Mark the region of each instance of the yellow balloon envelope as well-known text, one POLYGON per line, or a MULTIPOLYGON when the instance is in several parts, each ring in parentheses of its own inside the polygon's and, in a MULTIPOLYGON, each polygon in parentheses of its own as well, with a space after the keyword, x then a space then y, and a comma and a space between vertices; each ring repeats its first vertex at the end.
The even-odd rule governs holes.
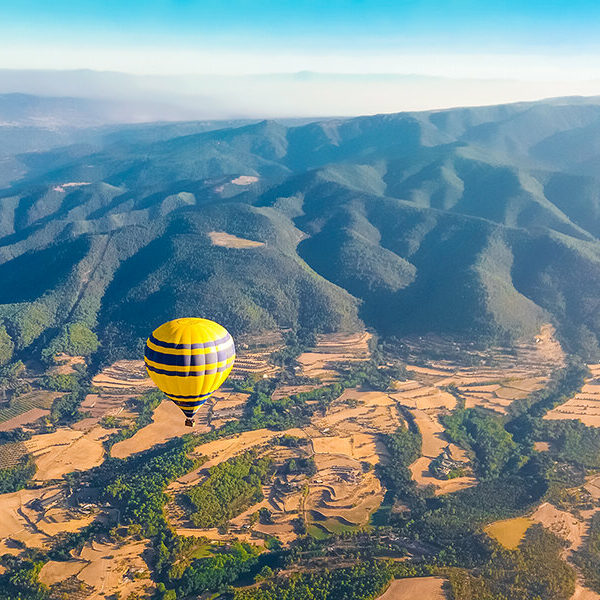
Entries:
POLYGON ((145 364, 150 377, 160 390, 179 406, 187 418, 186 425, 193 426, 193 417, 199 408, 226 380, 233 366, 235 358, 234 340, 224 327, 210 320, 198 318, 180 318, 165 323, 156 329, 147 340, 145 352, 145 364))

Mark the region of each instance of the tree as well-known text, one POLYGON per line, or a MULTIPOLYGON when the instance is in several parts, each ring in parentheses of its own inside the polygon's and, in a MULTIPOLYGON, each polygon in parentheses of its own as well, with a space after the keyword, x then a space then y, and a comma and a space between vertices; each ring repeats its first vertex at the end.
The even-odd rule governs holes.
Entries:
POLYGON ((0 365, 4 365, 8 363, 11 359, 13 355, 14 349, 14 344, 6 329, 4 325, 0 325, 0 365))

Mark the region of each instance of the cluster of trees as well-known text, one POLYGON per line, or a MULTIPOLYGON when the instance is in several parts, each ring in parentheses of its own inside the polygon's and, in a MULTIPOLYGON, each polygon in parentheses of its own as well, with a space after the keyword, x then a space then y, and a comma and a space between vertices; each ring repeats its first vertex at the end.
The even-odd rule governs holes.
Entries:
POLYGON ((6 468, 0 470, 0 494, 9 493, 17 491, 24 488, 34 475, 36 471, 36 466, 30 454, 22 456, 16 465, 6 468))
POLYGON ((477 473, 481 479, 498 478, 502 473, 513 472, 521 465, 522 458, 518 446, 513 439, 511 434, 505 430, 502 419, 475 409, 458 409, 449 415, 442 417, 448 437, 457 444, 471 451, 474 456, 474 465, 477 473))
POLYGON ((158 580, 156 600, 174 600, 207 593, 218 594, 242 577, 251 580, 265 565, 265 558, 269 561, 270 554, 263 553, 255 546, 242 542, 217 546, 213 545, 205 538, 177 536, 171 529, 163 528, 154 539, 153 567, 156 581, 158 580))
POLYGON ((309 476, 315 475, 317 472, 317 468, 313 457, 305 458, 301 457, 290 459, 283 464, 283 472, 290 474, 305 474, 309 476))
POLYGON ((46 600, 49 598, 48 589, 38 581, 38 576, 44 562, 40 557, 22 558, 6 554, 0 558, 0 564, 6 569, 0 575, 0 600, 46 600))
POLYGON ((26 446, 20 442, 31 438, 32 434, 23 430, 22 428, 17 428, 9 431, 0 432, 0 453, 5 453, 12 459, 9 463, 4 462, 5 467, 0 469, 0 494, 14 492, 24 488, 36 472, 36 466, 31 456, 27 452, 26 446))
POLYGON ((454 600, 533 600, 568 600, 575 591, 575 574, 572 568, 560 558, 565 543, 539 525, 534 525, 528 531, 525 538, 516 550, 508 550, 499 546, 495 548, 488 560, 475 574, 462 570, 450 570, 448 572, 454 600))
POLYGON ((47 375, 42 378, 42 386, 47 389, 54 391, 59 391, 70 392, 76 390, 79 384, 79 375, 75 373, 61 373, 55 374, 47 375))
POLYGON ((108 534, 107 526, 99 521, 94 521, 89 525, 76 532, 68 532, 60 533, 53 538, 51 548, 47 553, 49 560, 64 561, 72 559, 70 552, 74 549, 81 549, 85 543, 92 537, 98 534, 108 534))
POLYGON ((191 518, 197 527, 218 527, 226 524, 229 520, 257 502, 263 499, 262 486, 273 473, 273 464, 271 458, 259 458, 255 451, 248 452, 210 468, 208 478, 185 494, 195 508, 191 518))
POLYGON ((6 365, 10 361, 13 356, 14 350, 14 344, 4 325, 0 323, 0 366, 6 365))
POLYGON ((167 500, 164 489, 168 483, 193 469, 198 463, 187 456, 193 445, 189 437, 183 436, 147 451, 133 455, 125 459, 110 458, 102 464, 89 472, 89 483, 101 490, 103 499, 118 507, 121 512, 121 520, 125 523, 139 524, 146 535, 151 536, 166 526, 163 513, 163 507, 167 500))
POLYGON ((534 457, 515 474, 501 477, 480 482, 477 486, 467 488, 451 494, 429 499, 425 502, 414 501, 411 505, 412 509, 409 522, 399 523, 410 537, 428 541, 443 549, 443 556, 438 553, 438 558, 443 564, 454 565, 476 565, 488 554, 486 538, 481 536, 481 528, 486 524, 499 519, 504 519, 520 515, 541 500, 548 488, 546 478, 546 467, 544 461, 534 457))
POLYGON ((92 331, 88 325, 82 322, 70 323, 62 327, 60 332, 41 353, 42 360, 48 364, 52 363, 56 355, 62 352, 72 356, 88 356, 94 353, 99 347, 99 341, 97 335, 92 331))
POLYGON ((551 454, 556 458, 586 468, 596 469, 600 467, 600 430, 594 427, 589 427, 577 420, 563 420, 559 421, 544 421, 537 432, 540 438, 551 443, 551 454))
POLYGON ((416 485, 412 477, 409 467, 421 454, 422 438, 417 429, 413 431, 405 426, 400 426, 395 433, 382 436, 390 457, 389 463, 379 467, 381 475, 387 486, 399 499, 415 493, 416 485))
POLYGON ((236 590, 233 594, 233 600, 304 600, 310 598, 322 600, 370 600, 378 598, 394 577, 394 567, 385 561, 371 561, 350 567, 330 571, 326 570, 315 572, 298 573, 286 578, 280 578, 268 582, 259 588, 236 590))
MULTIPOLYGON (((217 593, 225 590, 227 586, 235 582, 243 575, 253 570, 258 564, 260 551, 257 547, 243 542, 237 542, 228 547, 216 552, 211 556, 193 560, 189 566, 184 570, 180 578, 170 583, 175 592, 174 598, 184 598, 209 592, 217 593)), ((162 597, 168 599, 168 592, 162 597)))
POLYGON ((306 445, 310 442, 306 438, 302 438, 287 434, 283 435, 273 439, 272 443, 278 445, 291 448, 295 448, 306 445))
POLYGON ((68 393, 55 399, 52 404, 50 418, 53 423, 58 423, 65 424, 79 420, 83 415, 79 412, 79 407, 85 398, 89 391, 89 383, 86 379, 78 378, 72 382, 73 389, 68 393))
POLYGON ((22 361, 18 360, 17 361, 0 365, 0 391, 2 395, 1 399, 9 398, 13 398, 28 392, 32 389, 29 382, 24 380, 21 376, 25 372, 25 367, 22 361))
POLYGON ((305 351, 316 346, 317 342, 316 332, 302 328, 297 331, 288 332, 285 338, 286 343, 285 347, 271 354, 270 361, 274 364, 288 370, 293 369, 297 364, 296 359, 305 351))
POLYGON ((512 433, 514 439, 518 442, 531 446, 535 440, 543 439, 543 433, 546 422, 542 420, 544 415, 553 408, 567 401, 582 387, 589 372, 586 366, 578 360, 571 360, 566 367, 557 371, 552 377, 546 387, 532 394, 527 399, 514 401, 510 408, 511 413, 515 416, 506 425, 506 429, 512 433))

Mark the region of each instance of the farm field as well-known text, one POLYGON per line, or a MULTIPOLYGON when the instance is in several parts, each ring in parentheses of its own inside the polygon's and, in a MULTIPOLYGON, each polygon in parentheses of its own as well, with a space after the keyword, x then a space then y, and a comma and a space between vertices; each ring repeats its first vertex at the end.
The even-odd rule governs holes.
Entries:
POLYGON ((236 341, 236 357, 230 378, 233 379, 242 379, 249 376, 262 377, 273 377, 277 375, 279 371, 279 367, 274 365, 270 362, 270 357, 272 353, 284 347, 283 337, 281 333, 277 331, 272 331, 263 333, 257 336, 240 336, 236 341))
POLYGON ((93 392, 87 395, 81 405, 80 410, 88 414, 88 417, 75 423, 73 427, 77 429, 86 430, 98 423, 105 417, 118 417, 124 425, 133 421, 136 415, 127 409, 127 402, 156 387, 148 377, 142 360, 120 360, 105 368, 92 379, 93 392))
POLYGON ((77 470, 84 471, 99 465, 103 462, 105 453, 102 443, 114 430, 108 430, 98 426, 84 432, 64 427, 53 433, 35 435, 24 443, 28 451, 33 457, 37 467, 36 473, 34 477, 36 481, 47 481, 61 478, 66 474, 77 470))
MULTIPOLYGON (((544 325, 533 339, 521 341, 513 348, 495 347, 480 353, 467 348, 460 354, 466 356, 471 355, 471 360, 480 363, 475 366, 465 366, 458 361, 449 359, 441 360, 422 359, 421 353, 427 349, 434 355, 453 349, 448 343, 438 339, 420 341, 418 354, 416 341, 407 340, 408 359, 420 359, 418 365, 408 361, 407 368, 413 376, 414 382, 404 382, 399 386, 398 397, 408 406, 414 408, 432 408, 441 402, 436 393, 447 386, 454 386, 466 408, 480 407, 505 415, 510 405, 516 400, 525 398, 533 392, 543 388, 552 372, 564 364, 564 353, 555 338, 555 331, 551 325, 544 325)), ((459 352, 455 345, 454 351, 459 352)))
POLYGON ((8 431, 17 427, 31 423, 42 417, 50 414, 49 410, 54 400, 64 394, 63 393, 43 390, 34 390, 11 400, 10 406, 0 407, 0 431, 8 431))
POLYGON ((94 520, 99 515, 85 514, 64 508, 64 491, 58 486, 54 485, 46 488, 31 490, 24 489, 13 493, 0 495, 0 554, 7 553, 19 554, 20 550, 11 540, 16 540, 31 548, 47 548, 55 536, 61 533, 75 532, 80 530, 94 520))
MULTIPOLYGON (((116 443, 111 447, 111 456, 118 458, 126 458, 132 454, 146 450, 157 444, 161 444, 174 437, 178 437, 190 432, 190 428, 185 426, 183 414, 178 406, 166 398, 154 411, 152 418, 152 423, 136 432, 132 437, 116 443)), ((200 421, 208 409, 206 403, 200 410, 196 418, 200 421)), ((196 426, 195 431, 202 432, 211 430, 206 426, 196 426)))
POLYGON ((354 362, 368 359, 370 355, 368 343, 372 336, 369 332, 359 332, 354 334, 321 334, 317 336, 317 345, 314 350, 301 354, 297 359, 303 375, 319 379, 324 382, 335 380, 338 376, 335 366, 336 363, 347 362, 354 362))
POLYGON ((114 542, 95 542, 88 543, 79 551, 72 551, 73 559, 66 562, 51 561, 45 564, 39 576, 40 581, 49 586, 59 584, 69 577, 73 577, 85 586, 86 598, 97 599, 114 597, 117 592, 126 598, 132 594, 150 595, 156 587, 149 577, 149 569, 143 557, 148 547, 148 541, 114 542))
POLYGON ((588 426, 596 427, 600 427, 600 364, 589 364, 588 367, 592 375, 586 380, 585 384, 581 390, 566 402, 556 407, 551 411, 545 415, 544 419, 555 420, 579 420, 588 426))
POLYGON ((485 527, 484 531, 507 549, 516 549, 523 538, 527 530, 533 522, 533 518, 518 517, 518 518, 497 521, 485 527))
MULTIPOLYGON (((305 517, 309 530, 317 536, 356 530, 366 525, 372 512, 378 508, 385 493, 373 470, 364 472, 364 464, 383 464, 387 459, 387 452, 380 436, 382 432, 394 432, 402 421, 397 411, 395 401, 382 392, 365 392, 350 388, 331 405, 325 416, 313 419, 311 425, 303 429, 292 429, 284 432, 288 435, 308 439, 309 444, 300 448, 267 447, 268 442, 282 433, 263 430, 245 432, 237 436, 207 443, 196 448, 194 454, 208 457, 208 461, 198 469, 180 478, 169 486, 168 492, 177 494, 200 482, 206 469, 250 449, 266 452, 279 464, 291 458, 313 456, 317 472, 311 476, 286 477, 263 488, 264 500, 231 520, 231 526, 237 534, 250 528, 250 516, 261 508, 268 508, 272 514, 272 525, 254 524, 252 529, 263 534, 275 535, 286 544, 297 537, 293 522, 301 514, 305 517)), ((170 519, 178 530, 191 529, 180 511, 170 503, 170 519)), ((212 539, 225 539, 214 530, 198 530, 198 535, 205 535, 212 539)))
MULTIPOLYGON (((388 392, 349 387, 323 411, 317 411, 303 427, 280 431, 257 429, 198 445, 191 454, 206 461, 197 468, 170 483, 165 490, 169 499, 165 508, 166 521, 180 535, 205 538, 218 545, 240 540, 264 547, 271 535, 285 545, 293 543, 303 530, 316 539, 369 529, 372 514, 381 507, 386 491, 375 467, 386 464, 389 459, 383 435, 393 433, 402 425, 418 430, 422 438, 422 455, 408 467, 418 486, 432 486, 435 495, 451 494, 479 483, 470 472, 470 459, 465 451, 447 439, 441 417, 460 406, 481 406, 504 416, 511 403, 542 387, 564 358, 555 348, 551 330, 546 330, 546 337, 522 343, 513 353, 498 348, 495 362, 470 367, 448 359, 408 365, 408 379, 394 382, 388 392), (194 527, 182 495, 205 479, 208 469, 252 449, 274 461, 274 475, 262 487, 263 499, 231 518, 226 529, 194 527), (431 463, 442 456, 464 469, 465 476, 439 480, 432 472, 431 463), (310 471, 286 471, 292 459, 299 464, 310 459, 310 471), (302 441, 289 447, 277 439, 285 433, 302 441), (267 509, 270 520, 257 519, 257 511, 267 509)), ((103 416, 116 416, 118 428, 133 423, 137 415, 126 403, 154 387, 146 374, 142 361, 127 360, 114 363, 93 378, 94 391, 84 399, 81 409, 91 415, 70 426, 5 447, 0 453, 0 464, 12 464, 27 451, 38 466, 35 481, 49 487, 37 490, 25 490, 0 497, 0 553, 20 553, 18 541, 37 548, 47 548, 55 535, 79 530, 97 519, 115 523, 111 511, 94 504, 83 510, 70 506, 56 482, 72 471, 85 471, 102 463, 108 457, 102 443, 116 430, 99 426, 103 416)), ((64 579, 83 590, 81 598, 111 598, 116 592, 149 595, 154 590, 144 558, 147 541, 113 541, 96 537, 62 565, 50 560, 40 574, 40 581, 61 591, 64 579)), ((185 427, 180 409, 166 398, 153 412, 151 422, 130 437, 111 446, 111 457, 123 459, 188 433, 208 433, 241 416, 250 395, 225 386, 204 404, 197 416, 195 430, 185 427)), ((300 356, 302 375, 318 376, 321 382, 281 380, 272 396, 273 400, 310 390, 339 376, 337 365, 369 358, 369 332, 349 335, 319 335, 317 348, 300 356)), ((567 540, 566 559, 584 540, 591 515, 584 511, 577 516, 544 503, 530 515, 490 524, 485 532, 508 548, 516 548, 531 523, 540 523, 567 540)), ((281 337, 268 334, 252 343, 239 342, 240 368, 235 377, 268 377, 279 371, 269 360, 270 354, 282 346, 281 337)), ((442 577, 424 577, 394 581, 380 599, 446 599, 442 577)), ((590 477, 585 489, 600 497, 600 484, 590 477)), ((589 590, 579 586, 577 599, 586 600, 589 590)), ((591 377, 583 391, 588 393, 595 382, 591 377)))
POLYGON ((444 590, 445 579, 438 577, 418 577, 414 578, 393 580, 389 587, 383 595, 379 596, 377 600, 444 600, 448 598, 444 590))

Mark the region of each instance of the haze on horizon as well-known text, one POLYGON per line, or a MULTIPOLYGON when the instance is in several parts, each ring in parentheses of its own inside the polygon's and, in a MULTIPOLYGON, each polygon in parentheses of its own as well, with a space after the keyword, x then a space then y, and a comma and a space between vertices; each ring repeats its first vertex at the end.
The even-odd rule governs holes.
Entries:
POLYGON ((23 92, 43 95, 112 98, 138 101, 151 100, 180 108, 182 117, 208 118, 352 115, 488 104, 574 95, 600 95, 600 4, 588 0, 481 3, 469 0, 421 0, 400 3, 387 0, 333 0, 324 4, 308 0, 272 2, 173 0, 73 1, 25 0, 18 2, 0 2, 0 70, 0 92, 23 92), (81 69, 97 72, 82 78, 81 69))

